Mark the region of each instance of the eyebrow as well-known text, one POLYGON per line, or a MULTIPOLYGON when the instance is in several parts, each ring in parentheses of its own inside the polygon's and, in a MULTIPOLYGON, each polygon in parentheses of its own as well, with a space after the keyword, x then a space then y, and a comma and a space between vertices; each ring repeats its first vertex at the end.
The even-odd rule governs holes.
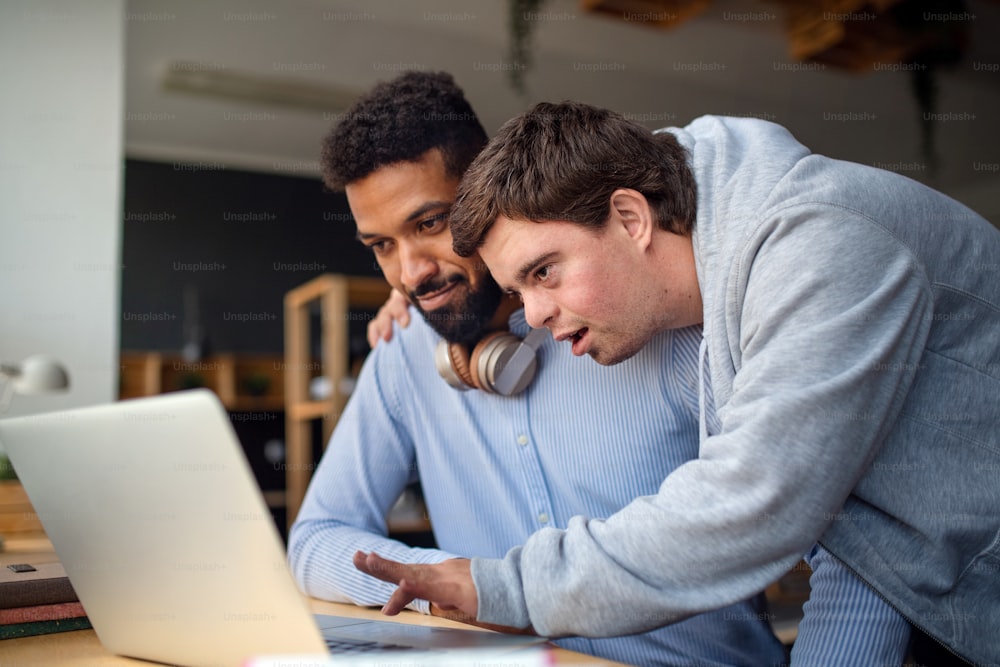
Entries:
MULTIPOLYGON (((409 214, 404 221, 406 223, 412 223, 428 214, 428 213, 437 209, 446 209, 451 210, 452 202, 441 200, 434 200, 423 204, 409 214)), ((359 229, 355 235, 357 240, 362 241, 383 236, 381 234, 361 233, 359 229)))
POLYGON ((525 283, 528 275, 538 266, 555 258, 559 252, 551 251, 542 255, 529 260, 522 265, 515 275, 515 285, 521 285, 525 283))

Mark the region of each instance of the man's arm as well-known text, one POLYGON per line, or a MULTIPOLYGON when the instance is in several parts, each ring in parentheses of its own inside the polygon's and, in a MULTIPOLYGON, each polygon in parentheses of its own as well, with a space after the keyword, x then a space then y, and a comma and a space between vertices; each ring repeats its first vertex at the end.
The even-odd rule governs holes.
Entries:
MULTIPOLYGON (((352 566, 352 556, 357 549, 377 550, 403 562, 432 563, 454 558, 453 554, 431 549, 417 549, 387 538, 386 515, 406 485, 417 478, 416 461, 410 437, 395 392, 400 378, 388 382, 383 376, 383 368, 395 368, 398 374, 405 365, 400 343, 380 346, 369 356, 350 399, 311 482, 299 514, 290 532, 288 555, 293 574, 303 591, 317 598, 366 605, 382 605, 388 600, 393 588, 363 575, 352 566)), ((413 606, 426 614, 429 606, 422 602, 413 606)))
POLYGON ((904 664, 911 633, 911 625, 875 591, 862 582, 846 567, 818 544, 805 558, 812 571, 809 579, 810 595, 804 606, 804 616, 798 627, 791 655, 792 665, 822 665, 826 667, 855 667, 859 665, 900 665, 904 664))

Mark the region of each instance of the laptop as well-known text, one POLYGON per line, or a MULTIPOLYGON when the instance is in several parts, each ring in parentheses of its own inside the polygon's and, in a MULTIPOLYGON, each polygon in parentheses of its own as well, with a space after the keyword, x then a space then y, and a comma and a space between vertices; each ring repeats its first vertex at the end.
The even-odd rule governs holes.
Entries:
POLYGON ((448 629, 312 614, 287 567, 283 544, 222 403, 210 390, 198 389, 86 408, 0 420, 0 440, 102 644, 114 654, 180 665, 242 665, 251 655, 330 654, 330 645, 362 645, 389 651, 410 649, 408 656, 450 649, 511 649, 541 641, 536 638, 470 630, 448 629))

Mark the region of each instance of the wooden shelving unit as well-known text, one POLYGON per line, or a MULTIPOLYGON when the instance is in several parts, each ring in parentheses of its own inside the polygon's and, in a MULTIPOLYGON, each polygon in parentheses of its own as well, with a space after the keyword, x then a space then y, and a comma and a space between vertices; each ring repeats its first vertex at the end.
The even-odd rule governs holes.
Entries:
POLYGON ((154 352, 122 352, 121 358, 119 397, 123 399, 133 398, 204 386, 214 391, 229 411, 270 411, 279 412, 285 410, 284 393, 284 358, 278 355, 254 355, 216 354, 194 362, 185 361, 181 356, 154 352))
POLYGON ((286 476, 287 524, 291 526, 300 507, 313 470, 312 421, 322 420, 322 437, 325 445, 349 397, 343 390, 343 381, 351 376, 350 369, 349 325, 352 309, 378 309, 386 300, 392 288, 382 279, 323 274, 286 293, 284 304, 285 346, 286 476), (311 352, 311 315, 318 306, 320 320, 320 360, 315 359, 311 352), (325 376, 330 394, 321 400, 311 399, 309 391, 309 383, 319 375, 325 376))

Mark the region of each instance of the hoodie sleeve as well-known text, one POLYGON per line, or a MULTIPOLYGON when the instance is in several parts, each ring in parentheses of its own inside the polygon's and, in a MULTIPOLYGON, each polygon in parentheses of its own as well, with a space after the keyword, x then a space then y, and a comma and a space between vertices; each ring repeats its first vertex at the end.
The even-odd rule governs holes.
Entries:
POLYGON ((735 374, 730 393, 716 394, 722 432, 703 441, 699 458, 680 467, 666 479, 655 496, 640 497, 604 522, 575 517, 565 530, 544 529, 500 560, 474 559, 471 569, 479 597, 479 620, 508 625, 532 625, 542 635, 610 636, 646 630, 753 595, 783 574, 808 550, 831 522, 896 420, 917 368, 933 314, 928 281, 906 247, 872 221, 841 207, 812 204, 772 212, 749 236, 729 269, 725 310, 727 340, 710 349, 728 349, 730 354, 710 358, 710 364, 732 364, 735 374))

